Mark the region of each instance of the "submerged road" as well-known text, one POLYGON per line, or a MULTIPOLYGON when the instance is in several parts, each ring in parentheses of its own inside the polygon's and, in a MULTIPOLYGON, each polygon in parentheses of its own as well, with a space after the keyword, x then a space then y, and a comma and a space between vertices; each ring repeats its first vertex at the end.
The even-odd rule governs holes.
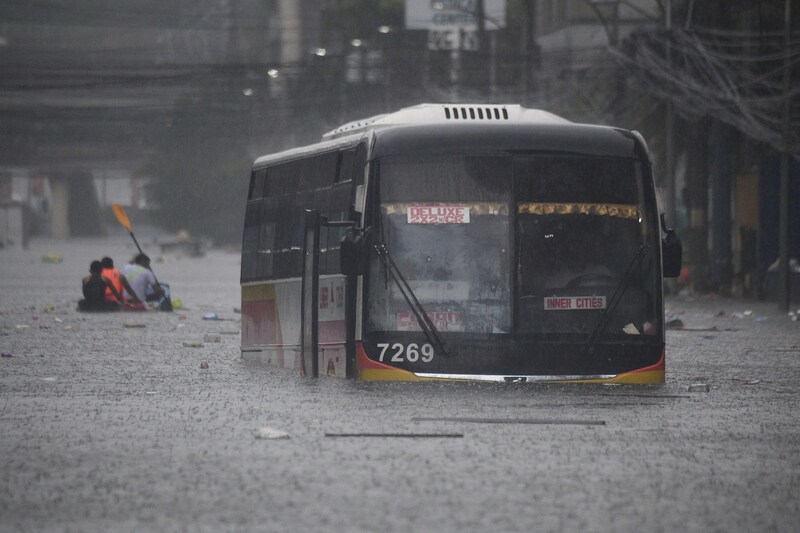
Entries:
MULTIPOLYGON (((122 235, 114 238, 66 242, 34 240, 29 250, 0 250, 0 434, 0 531, 614 531, 742 531, 798 531, 800 512, 800 326, 770 303, 715 299, 669 299, 668 315, 681 320, 684 329, 668 331, 667 382, 663 387, 440 383, 363 383, 330 378, 306 380, 293 373, 241 361, 239 354, 238 254, 214 250, 202 259, 168 259, 152 264, 159 279, 168 283, 187 309, 171 313, 79 314, 74 310, 90 260, 109 254, 121 265, 135 252, 122 235), (289 435, 283 439, 256 438, 264 426, 289 435), (42 262, 49 252, 63 255, 62 263, 42 262), (223 320, 203 320, 213 312, 223 320)), ((153 242, 142 243, 154 258, 160 254, 153 242)))

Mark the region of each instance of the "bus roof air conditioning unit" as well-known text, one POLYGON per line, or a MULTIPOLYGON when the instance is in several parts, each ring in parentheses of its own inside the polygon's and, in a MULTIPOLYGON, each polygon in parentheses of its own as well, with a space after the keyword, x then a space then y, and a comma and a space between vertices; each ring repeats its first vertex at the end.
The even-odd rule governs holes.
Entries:
POLYGON ((528 109, 518 105, 450 104, 420 104, 415 106, 404 108, 392 113, 378 115, 345 124, 323 135, 323 139, 332 139, 384 126, 412 124, 442 124, 456 121, 481 123, 496 122, 542 124, 572 124, 568 120, 549 112, 536 109, 528 109))

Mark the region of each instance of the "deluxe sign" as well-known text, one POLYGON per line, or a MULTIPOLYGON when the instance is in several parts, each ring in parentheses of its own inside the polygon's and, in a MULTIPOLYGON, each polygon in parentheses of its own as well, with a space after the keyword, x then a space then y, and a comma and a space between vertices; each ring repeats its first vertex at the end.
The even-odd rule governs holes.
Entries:
POLYGON ((466 224, 470 223, 470 209, 468 206, 428 205, 416 205, 407 207, 407 224, 466 224))
POLYGON ((585 310, 606 309, 606 296, 553 296, 544 298, 544 311, 567 310, 585 310))

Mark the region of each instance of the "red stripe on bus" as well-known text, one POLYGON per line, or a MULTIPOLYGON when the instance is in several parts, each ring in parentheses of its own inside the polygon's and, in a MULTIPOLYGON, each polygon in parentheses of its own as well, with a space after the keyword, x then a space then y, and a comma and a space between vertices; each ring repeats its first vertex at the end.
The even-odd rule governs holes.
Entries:
POLYGON ((370 369, 391 370, 402 370, 395 367, 377 362, 369 358, 364 350, 362 341, 356 342, 357 362, 357 368, 360 370, 370 369))
POLYGON ((657 371, 665 371, 665 349, 663 349, 661 356, 659 361, 653 365, 634 370, 621 375, 640 373, 640 372, 657 371))
POLYGON ((274 300, 255 300, 242 302, 242 340, 244 345, 259 344, 279 344, 276 306, 274 300))

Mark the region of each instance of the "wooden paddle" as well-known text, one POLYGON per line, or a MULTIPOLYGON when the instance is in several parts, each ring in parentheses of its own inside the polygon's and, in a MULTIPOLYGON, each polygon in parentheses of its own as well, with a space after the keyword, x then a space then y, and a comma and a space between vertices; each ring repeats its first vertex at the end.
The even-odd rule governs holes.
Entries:
MULTIPOLYGON (((121 205, 116 203, 112 205, 112 209, 117 220, 121 225, 127 229, 137 248, 140 254, 144 254, 132 230, 132 226, 129 218, 121 205)), ((161 287, 151 267, 148 268, 152 273, 158 287, 161 287)))

